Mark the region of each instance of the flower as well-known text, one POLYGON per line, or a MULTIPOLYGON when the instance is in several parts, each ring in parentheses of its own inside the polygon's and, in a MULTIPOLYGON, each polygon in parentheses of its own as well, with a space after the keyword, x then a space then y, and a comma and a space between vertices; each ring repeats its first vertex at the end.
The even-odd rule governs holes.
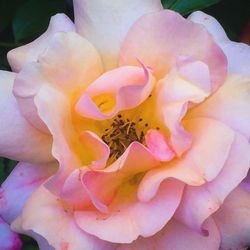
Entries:
POLYGON ((187 20, 171 10, 163 10, 159 0, 111 1, 75 0, 75 25, 63 13, 52 17, 48 30, 34 42, 9 52, 8 59, 14 73, 1 71, 0 76, 1 141, 0 150, 1 155, 20 161, 12 173, 2 185, 2 196, 0 206, 0 214, 16 232, 27 234, 36 239, 41 249, 65 249, 69 250, 94 249, 187 249, 235 249, 244 248, 249 244, 250 220, 249 168, 250 164, 250 111, 250 67, 249 63, 250 49, 247 45, 231 42, 215 19, 201 12, 194 12, 187 20))
POLYGON ((11 249, 16 250, 20 249, 22 245, 21 241, 16 233, 12 232, 10 229, 9 225, 0 217, 0 235, 1 249, 3 250, 7 250, 11 249))

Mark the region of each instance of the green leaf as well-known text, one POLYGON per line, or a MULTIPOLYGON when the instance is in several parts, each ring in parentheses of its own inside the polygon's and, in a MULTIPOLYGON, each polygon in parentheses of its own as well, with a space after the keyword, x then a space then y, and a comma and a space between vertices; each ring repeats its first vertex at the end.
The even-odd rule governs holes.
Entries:
POLYGON ((66 12, 66 5, 65 1, 61 0, 29 0, 23 4, 18 10, 13 20, 13 29, 14 37, 16 42, 25 41, 33 39, 38 36, 45 31, 49 23, 50 17, 57 13, 66 12))
POLYGON ((0 158, 0 184, 2 184, 9 175, 16 165, 18 163, 15 161, 4 158, 0 158))
POLYGON ((25 0, 10 0, 12 1, 6 0, 1 0, 0 3, 0 32, 4 30, 7 26, 11 24, 12 19, 15 14, 16 11, 25 0))
POLYGON ((203 9, 220 2, 222 0, 163 0, 163 6, 166 8, 168 8, 176 11, 183 15, 186 15, 194 11, 203 9))

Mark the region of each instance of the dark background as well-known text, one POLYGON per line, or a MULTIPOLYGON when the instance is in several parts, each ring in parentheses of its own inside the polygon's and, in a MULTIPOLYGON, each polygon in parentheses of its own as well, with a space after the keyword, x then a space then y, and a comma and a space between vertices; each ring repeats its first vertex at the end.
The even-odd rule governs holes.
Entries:
MULTIPOLYGON (((10 70, 6 59, 6 55, 8 51, 14 48, 30 42, 44 32, 48 25, 50 17, 57 13, 66 13, 70 18, 74 19, 72 0, 0 0, 0 70, 10 70)), ((243 38, 242 34, 250 20, 250 0, 162 0, 164 7, 176 10, 185 16, 195 10, 201 10, 215 17, 223 26, 231 40, 238 41, 242 40, 243 38)), ((16 164, 16 162, 8 160, 9 159, 0 158, 0 184, 4 181, 16 164)), ((25 236, 22 236, 24 244, 22 250, 37 250, 38 248, 36 243, 31 239, 25 236)), ((244 42, 248 38, 250 42, 250 30, 248 30, 248 34, 244 36, 244 42)))

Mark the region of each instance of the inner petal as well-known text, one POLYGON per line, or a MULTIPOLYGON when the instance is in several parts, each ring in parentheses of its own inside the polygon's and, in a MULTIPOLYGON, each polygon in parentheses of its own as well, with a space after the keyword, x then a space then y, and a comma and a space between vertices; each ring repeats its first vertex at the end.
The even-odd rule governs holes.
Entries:
POLYGON ((116 100, 114 95, 109 93, 103 93, 105 94, 100 94, 93 97, 92 99, 93 101, 102 113, 106 114, 110 114, 114 111, 116 104, 116 100))

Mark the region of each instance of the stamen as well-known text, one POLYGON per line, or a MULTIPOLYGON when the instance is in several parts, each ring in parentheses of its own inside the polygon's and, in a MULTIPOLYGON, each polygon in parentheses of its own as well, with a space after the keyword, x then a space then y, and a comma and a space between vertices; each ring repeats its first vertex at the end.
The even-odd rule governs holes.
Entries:
MULTIPOLYGON (((142 126, 138 127, 142 129, 138 130, 136 127, 136 123, 132 121, 131 122, 128 118, 124 119, 121 114, 117 114, 117 118, 113 119, 112 123, 110 128, 105 128, 104 133, 101 138, 108 145, 110 149, 110 155, 108 164, 109 163, 110 164, 120 157, 125 151, 132 142, 137 141, 141 143, 144 143, 145 137, 145 132, 139 130, 144 129, 140 127, 142 126)), ((141 117, 138 122, 142 121, 141 117)), ((148 125, 146 122, 145 126, 148 127, 148 125)))

